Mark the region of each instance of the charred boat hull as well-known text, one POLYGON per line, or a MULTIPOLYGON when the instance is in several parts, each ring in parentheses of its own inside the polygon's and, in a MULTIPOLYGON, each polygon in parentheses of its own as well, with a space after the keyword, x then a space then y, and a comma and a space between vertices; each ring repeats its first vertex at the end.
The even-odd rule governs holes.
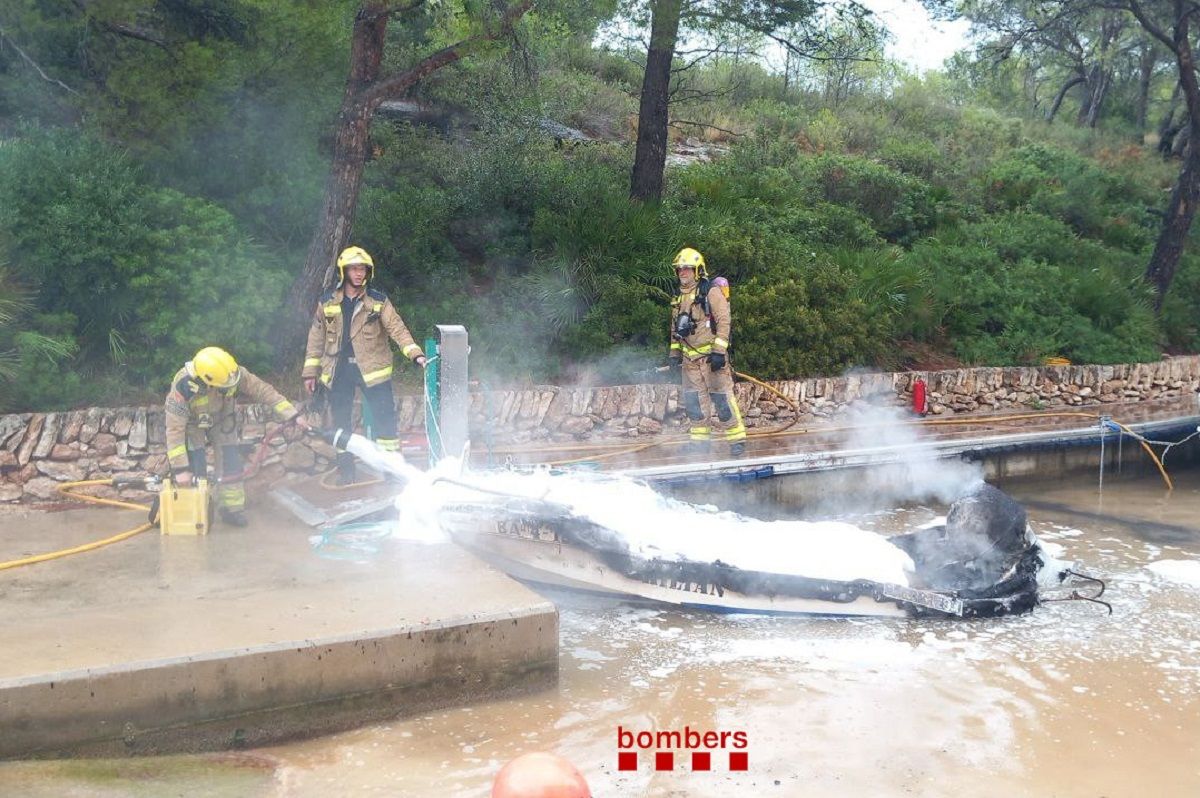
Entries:
POLYGON ((974 498, 972 520, 986 526, 984 541, 965 548, 949 544, 961 524, 924 530, 892 540, 912 556, 917 567, 912 585, 899 585, 864 580, 840 581, 745 570, 724 563, 640 557, 617 535, 552 503, 500 496, 443 504, 439 516, 444 529, 454 540, 504 572, 526 582, 713 612, 888 617, 991 617, 1027 612, 1037 604, 1038 576, 1046 561, 1036 540, 1026 529, 1023 511, 996 489, 974 498))

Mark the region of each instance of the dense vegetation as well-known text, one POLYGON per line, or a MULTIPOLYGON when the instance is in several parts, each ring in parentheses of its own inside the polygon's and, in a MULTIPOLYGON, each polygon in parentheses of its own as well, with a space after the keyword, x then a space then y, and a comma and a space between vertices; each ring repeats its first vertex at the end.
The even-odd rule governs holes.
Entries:
MULTIPOLYGON (((1038 363, 1049 355, 1100 363, 1156 358, 1162 350, 1197 351, 1200 262, 1188 251, 1160 316, 1143 274, 1178 165, 1143 143, 1125 116, 1109 127, 1060 118, 1048 124, 999 87, 1006 78, 962 60, 949 72, 918 78, 881 61, 771 69, 763 59, 728 53, 691 67, 674 134, 719 147, 714 160, 668 167, 661 204, 629 200, 640 71, 630 53, 595 31, 601 19, 563 5, 526 18, 517 50, 496 47, 428 78, 414 93, 425 114, 377 116, 353 236, 379 263, 378 278, 420 338, 437 321, 463 322, 472 331, 473 368, 491 384, 570 379, 635 380, 665 355, 671 255, 682 245, 698 247, 734 287, 735 367, 762 378, 836 373, 849 368, 1038 363), (565 145, 546 132, 545 119, 579 128, 594 141, 565 145)), ((106 30, 118 17, 50 17, 28 1, 0 29, 0 287, 0 411, 110 402, 155 396, 176 367, 202 344, 225 345, 251 367, 271 372, 270 345, 284 290, 303 261, 320 200, 330 127, 344 79, 352 4, 223 0, 194 4, 109 2, 113 15, 140 5, 157 9, 156 25, 174 37, 167 48, 106 30)), ((398 59, 447 22, 421 17, 428 30, 393 25, 398 59)), ((295 367, 283 387, 295 393, 295 367)))

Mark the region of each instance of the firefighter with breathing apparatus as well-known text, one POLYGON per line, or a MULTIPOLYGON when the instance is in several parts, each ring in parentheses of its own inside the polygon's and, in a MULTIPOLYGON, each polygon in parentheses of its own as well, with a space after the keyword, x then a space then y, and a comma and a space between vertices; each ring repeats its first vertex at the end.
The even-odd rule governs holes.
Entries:
POLYGON ((683 248, 675 257, 673 263, 679 282, 679 288, 671 303, 671 340, 669 356, 672 363, 682 368, 683 407, 691 423, 689 432, 693 448, 706 451, 718 431, 730 445, 730 455, 739 456, 745 452, 746 431, 740 410, 733 393, 733 372, 727 356, 731 332, 731 313, 729 300, 721 281, 709 279, 703 255, 695 249, 683 248), (715 409, 716 423, 710 426, 710 420, 715 409))

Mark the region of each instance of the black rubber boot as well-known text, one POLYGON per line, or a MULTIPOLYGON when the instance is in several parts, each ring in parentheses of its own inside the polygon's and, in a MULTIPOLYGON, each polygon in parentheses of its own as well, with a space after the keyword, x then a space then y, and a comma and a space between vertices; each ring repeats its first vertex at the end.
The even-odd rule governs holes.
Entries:
POLYGON ((698 455, 709 454, 711 450, 711 441, 689 441, 684 448, 685 453, 693 455, 698 455))
POLYGON ((248 524, 248 520, 244 510, 227 507, 222 507, 219 512, 222 522, 233 527, 246 527, 248 524))
POLYGON ((730 455, 733 457, 740 457, 744 455, 746 450, 746 445, 744 441, 739 441, 732 444, 730 448, 730 455))

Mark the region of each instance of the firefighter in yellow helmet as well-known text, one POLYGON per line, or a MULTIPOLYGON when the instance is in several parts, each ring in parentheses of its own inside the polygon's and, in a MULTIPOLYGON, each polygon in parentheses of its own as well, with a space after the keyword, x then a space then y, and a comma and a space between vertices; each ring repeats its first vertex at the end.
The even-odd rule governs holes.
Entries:
POLYGON ((720 287, 709 281, 703 255, 695 249, 683 248, 675 257, 673 263, 679 282, 678 290, 671 303, 671 340, 669 357, 682 368, 683 407, 691 423, 689 432, 693 448, 706 450, 718 431, 730 445, 730 454, 741 457, 745 450, 746 430, 733 391, 733 377, 727 354, 731 332, 731 312, 728 299, 720 287), (715 409, 716 423, 710 426, 710 420, 715 409))
MULTIPOLYGON (((373 258, 364 250, 353 245, 342 251, 337 260, 338 284, 320 299, 309 332, 302 374, 307 390, 311 393, 318 389, 329 390, 333 426, 352 430, 352 414, 355 391, 360 388, 370 411, 373 427, 370 431, 380 449, 396 451, 399 447, 395 402, 392 390, 393 358, 389 338, 399 346, 403 355, 421 367, 425 366, 426 358, 385 293, 368 285, 374 270, 373 258)), ((337 463, 339 484, 349 484, 355 481, 354 455, 340 451, 337 463)))
POLYGON ((242 459, 239 447, 241 435, 235 408, 236 397, 270 406, 281 421, 294 421, 305 430, 308 426, 291 403, 273 387, 237 363, 229 353, 221 348, 210 346, 202 349, 175 374, 165 404, 166 444, 170 470, 177 484, 184 485, 207 474, 206 444, 211 443, 218 450, 221 476, 217 492, 222 520, 234 526, 246 526, 242 459))

